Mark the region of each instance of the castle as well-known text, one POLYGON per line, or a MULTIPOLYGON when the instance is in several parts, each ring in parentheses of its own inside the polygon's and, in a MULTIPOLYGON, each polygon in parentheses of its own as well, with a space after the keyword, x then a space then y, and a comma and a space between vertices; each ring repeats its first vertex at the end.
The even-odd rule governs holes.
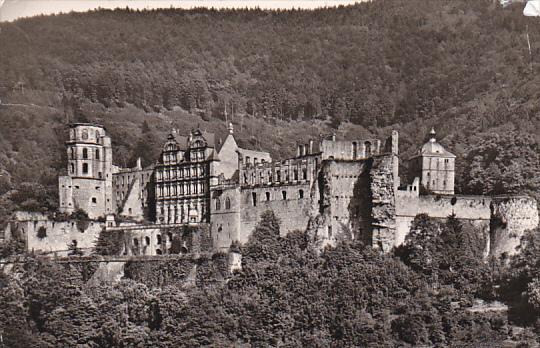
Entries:
POLYGON ((428 140, 410 161, 415 178, 411 184, 401 185, 399 174, 398 133, 394 131, 385 142, 375 139, 338 140, 332 136, 297 145, 296 157, 283 160, 273 160, 268 152, 240 148, 234 137, 233 125, 229 124, 229 134, 221 146, 216 143, 214 134, 196 129, 183 136, 173 129, 167 137, 159 159, 151 166, 143 168, 139 159, 135 168, 121 168, 113 164, 111 142, 104 127, 96 124, 79 123, 70 125, 70 136, 66 144, 68 158, 67 175, 59 178, 60 212, 70 214, 82 208, 91 220, 83 229, 73 221, 57 221, 41 214, 17 213, 6 229, 6 235, 24 234, 28 250, 53 253, 67 253, 66 245, 72 243, 85 252, 92 250, 100 233, 116 234, 123 242, 121 253, 125 255, 152 255, 227 250, 234 243, 246 243, 264 211, 271 210, 281 219, 281 234, 297 230, 305 231, 316 246, 334 245, 341 238, 361 239, 384 251, 388 251, 404 242, 416 215, 423 213, 435 218, 446 219, 450 214, 474 224, 483 231, 486 242, 486 255, 516 252, 520 237, 539 223, 536 200, 525 196, 466 196, 454 194, 455 156, 437 142, 435 131, 431 132, 428 140))

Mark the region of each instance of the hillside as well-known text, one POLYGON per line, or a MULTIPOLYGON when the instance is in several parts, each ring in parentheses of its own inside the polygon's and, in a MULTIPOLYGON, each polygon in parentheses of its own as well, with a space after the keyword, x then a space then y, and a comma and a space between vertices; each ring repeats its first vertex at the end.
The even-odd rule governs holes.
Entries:
POLYGON ((522 5, 516 4, 503 9, 491 0, 463 1, 380 0, 348 7, 312 11, 212 10, 101 11, 26 19, 0 25, 0 145, 0 217, 15 209, 56 209, 56 177, 64 168, 65 123, 78 119, 102 122, 113 136, 116 163, 129 166, 140 153, 147 164, 155 158, 167 132, 172 126, 186 131, 198 125, 223 136, 227 121, 232 121, 242 145, 269 150, 276 157, 291 155, 296 141, 335 131, 341 136, 387 135, 392 128, 400 131, 402 158, 407 159, 418 148, 431 126, 435 126, 443 143, 459 156, 458 191, 466 193, 526 192, 537 195, 540 188, 540 131, 540 109, 537 102, 540 92, 540 22, 521 16, 522 5), (527 23, 533 47, 531 63, 524 35, 527 23), (150 128, 142 134, 144 121, 150 128))

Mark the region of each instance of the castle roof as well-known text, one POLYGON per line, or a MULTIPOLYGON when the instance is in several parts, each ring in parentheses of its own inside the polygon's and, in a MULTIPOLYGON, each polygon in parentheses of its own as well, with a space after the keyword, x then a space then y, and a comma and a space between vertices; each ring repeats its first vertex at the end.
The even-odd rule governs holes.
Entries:
POLYGON ((432 128, 430 133, 430 137, 429 141, 422 146, 420 150, 420 154, 418 155, 425 156, 446 157, 455 158, 456 156, 445 149, 441 144, 436 141, 436 134, 434 129, 432 128))

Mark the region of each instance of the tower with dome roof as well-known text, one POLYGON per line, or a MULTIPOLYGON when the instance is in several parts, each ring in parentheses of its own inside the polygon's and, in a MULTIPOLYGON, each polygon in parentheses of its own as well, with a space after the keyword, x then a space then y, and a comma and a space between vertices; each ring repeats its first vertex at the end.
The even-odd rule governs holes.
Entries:
POLYGON ((418 154, 414 159, 417 165, 416 167, 420 169, 420 182, 423 188, 432 193, 439 194, 454 195, 455 167, 455 160, 456 156, 445 149, 441 144, 437 142, 435 130, 432 128, 429 135, 429 139, 421 148, 418 154))

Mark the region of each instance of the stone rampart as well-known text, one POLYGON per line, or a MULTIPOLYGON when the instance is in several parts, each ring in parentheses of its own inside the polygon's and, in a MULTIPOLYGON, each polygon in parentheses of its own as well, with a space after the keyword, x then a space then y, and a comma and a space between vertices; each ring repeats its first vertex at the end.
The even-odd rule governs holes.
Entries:
POLYGON ((305 231, 308 223, 311 207, 311 199, 310 195, 311 189, 309 183, 304 183, 295 185, 285 185, 262 187, 242 188, 240 194, 241 203, 240 218, 240 228, 237 240, 242 244, 247 242, 252 232, 258 223, 262 214, 268 210, 272 210, 281 221, 280 228, 281 235, 285 235, 290 232, 296 230, 305 231))
POLYGON ((14 220, 9 223, 10 234, 22 236, 25 241, 28 252, 43 253, 54 253, 58 255, 66 255, 69 251, 68 245, 75 241, 78 249, 86 254, 90 253, 93 249, 100 233, 105 225, 103 222, 93 221, 81 221, 77 220, 59 221, 49 220, 46 215, 38 214, 28 214, 16 215, 14 220))

